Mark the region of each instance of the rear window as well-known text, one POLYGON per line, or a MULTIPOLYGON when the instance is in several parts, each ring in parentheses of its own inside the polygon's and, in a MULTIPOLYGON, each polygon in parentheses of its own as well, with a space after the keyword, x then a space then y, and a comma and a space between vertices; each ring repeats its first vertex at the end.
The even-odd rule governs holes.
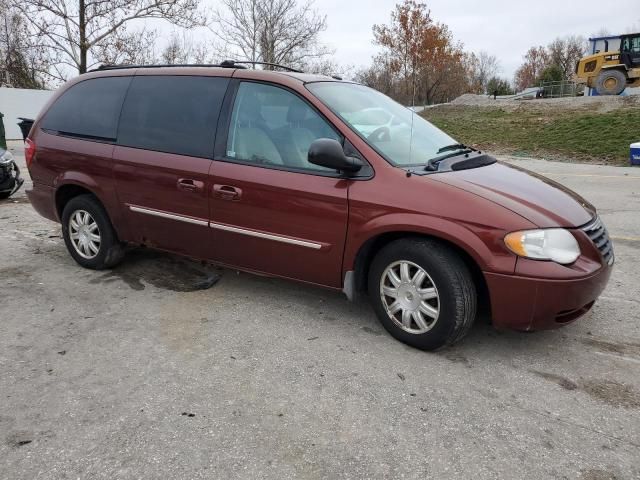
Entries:
POLYGON ((216 77, 175 76, 140 76, 133 79, 123 107, 118 134, 118 144, 131 147, 198 157, 211 158, 213 154, 216 125, 229 78, 216 77))
POLYGON ((131 80, 131 77, 107 77, 86 80, 71 87, 53 104, 46 114, 42 122, 42 128, 65 134, 114 141, 116 137, 118 125, 118 119, 127 88, 131 80))

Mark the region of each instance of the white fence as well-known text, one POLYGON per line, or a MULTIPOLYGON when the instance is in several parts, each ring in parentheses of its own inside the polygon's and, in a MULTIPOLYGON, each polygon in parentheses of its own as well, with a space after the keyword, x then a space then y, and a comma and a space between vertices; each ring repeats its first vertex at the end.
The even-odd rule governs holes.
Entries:
POLYGON ((6 137, 8 140, 23 139, 18 125, 18 117, 22 117, 35 119, 41 109, 47 102, 54 92, 46 90, 39 90, 19 89, 0 87, 0 113, 4 114, 3 120, 6 132, 6 137))

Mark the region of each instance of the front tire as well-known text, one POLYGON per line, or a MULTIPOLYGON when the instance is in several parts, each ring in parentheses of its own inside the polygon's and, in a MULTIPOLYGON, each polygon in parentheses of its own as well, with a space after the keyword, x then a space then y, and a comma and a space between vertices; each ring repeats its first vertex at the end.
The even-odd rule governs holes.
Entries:
POLYGON ((596 79, 596 89, 599 95, 618 95, 623 92, 626 87, 627 81, 626 75, 621 70, 603 70, 596 79))
POLYGON ((452 248, 437 240, 424 238, 408 238, 395 241, 384 247, 374 258, 369 271, 368 290, 376 314, 386 330, 397 339, 409 345, 424 350, 435 350, 461 340, 469 330, 476 316, 477 296, 471 273, 465 263, 452 248))
POLYGON ((91 195, 81 195, 71 199, 64 207, 62 215, 62 232, 67 249, 76 262, 85 268, 97 270, 112 268, 120 262, 124 256, 124 246, 118 239, 116 233, 104 208, 96 198, 91 195))

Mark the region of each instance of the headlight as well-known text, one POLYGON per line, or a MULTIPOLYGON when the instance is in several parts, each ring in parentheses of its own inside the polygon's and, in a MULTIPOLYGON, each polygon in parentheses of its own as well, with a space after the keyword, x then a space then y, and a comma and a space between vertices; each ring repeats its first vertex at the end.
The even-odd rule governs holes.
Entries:
POLYGON ((569 264, 574 262, 580 255, 580 250, 577 242, 574 236, 567 230, 560 228, 552 228, 554 229, 533 230, 513 232, 505 236, 504 241, 508 248, 517 255, 528 258, 540 260, 550 260, 562 264, 569 264))
POLYGON ((14 158, 12 154, 7 150, 1 150, 0 148, 0 164, 7 164, 12 162, 14 158))

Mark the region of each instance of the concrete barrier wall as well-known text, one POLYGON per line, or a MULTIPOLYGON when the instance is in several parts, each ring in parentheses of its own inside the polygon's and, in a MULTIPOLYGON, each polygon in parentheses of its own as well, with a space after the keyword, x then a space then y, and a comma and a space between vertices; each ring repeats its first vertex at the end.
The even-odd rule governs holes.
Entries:
POLYGON ((6 137, 8 140, 23 139, 18 124, 18 117, 35 118, 54 92, 46 90, 15 89, 11 88, 0 87, 0 112, 4 114, 3 120, 6 132, 6 137))

